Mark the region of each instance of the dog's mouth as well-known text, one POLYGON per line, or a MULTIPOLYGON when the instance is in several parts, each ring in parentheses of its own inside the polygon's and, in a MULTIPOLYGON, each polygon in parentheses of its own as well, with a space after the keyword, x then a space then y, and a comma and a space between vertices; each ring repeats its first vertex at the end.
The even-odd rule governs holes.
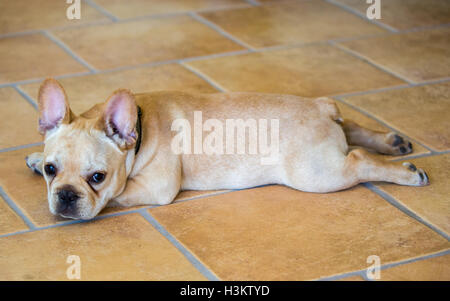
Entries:
POLYGON ((56 214, 64 218, 75 219, 80 219, 76 206, 62 204, 58 204, 56 211, 56 214))

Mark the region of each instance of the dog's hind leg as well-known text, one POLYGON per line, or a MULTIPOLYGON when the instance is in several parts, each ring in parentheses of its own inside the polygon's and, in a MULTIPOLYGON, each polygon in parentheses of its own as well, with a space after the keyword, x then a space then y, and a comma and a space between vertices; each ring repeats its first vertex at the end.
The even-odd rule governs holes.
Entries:
POLYGON ((377 155, 371 154, 362 149, 357 149, 352 151, 347 155, 342 172, 342 176, 355 184, 362 182, 375 181, 381 181, 394 183, 402 185, 415 186, 424 186, 429 184, 429 179, 427 174, 422 169, 416 168, 413 164, 408 162, 400 163, 387 161, 377 155))
POLYGON ((330 177, 329 187, 325 187, 327 191, 317 191, 320 192, 327 192, 345 189, 363 182, 375 181, 379 181, 395 183, 400 185, 415 186, 424 186, 429 184, 429 179, 427 174, 421 169, 408 162, 403 163, 386 161, 381 157, 370 153, 363 149, 355 149, 348 153, 341 165, 334 167, 330 167, 329 173, 326 177, 330 177))
POLYGON ((348 144, 353 145, 360 146, 374 150, 381 154, 396 155, 404 155, 412 152, 412 145, 410 142, 393 132, 383 132, 370 130, 361 126, 350 120, 345 120, 340 123, 344 131, 348 144))
POLYGON ((42 172, 43 165, 43 161, 44 157, 42 152, 36 152, 29 155, 25 158, 27 167, 31 169, 34 172, 40 175, 43 175, 43 170, 42 172))
POLYGON ((296 189, 309 192, 324 193, 337 191, 349 188, 363 182, 376 181, 390 182, 402 185, 415 186, 424 186, 429 184, 429 179, 426 173, 421 169, 417 168, 412 164, 407 162, 403 163, 386 161, 378 155, 372 154, 363 149, 356 149, 349 152, 347 156, 343 154, 330 157, 330 160, 325 159, 320 161, 311 161, 306 166, 304 163, 296 164, 291 164, 287 169, 285 184, 296 189))

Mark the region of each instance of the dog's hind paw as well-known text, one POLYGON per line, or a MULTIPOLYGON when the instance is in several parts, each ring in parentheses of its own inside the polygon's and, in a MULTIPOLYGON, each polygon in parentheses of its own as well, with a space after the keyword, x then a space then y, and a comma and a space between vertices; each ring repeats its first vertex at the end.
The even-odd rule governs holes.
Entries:
POLYGON ((412 153, 413 149, 412 143, 404 138, 393 132, 391 132, 386 135, 386 143, 390 146, 390 150, 389 154, 394 155, 405 155, 411 153, 412 153))
POLYGON ((416 186, 425 186, 430 184, 430 181, 428 176, 426 172, 422 169, 418 168, 413 164, 409 162, 404 162, 403 165, 404 166, 410 171, 414 174, 410 181, 409 185, 416 186))

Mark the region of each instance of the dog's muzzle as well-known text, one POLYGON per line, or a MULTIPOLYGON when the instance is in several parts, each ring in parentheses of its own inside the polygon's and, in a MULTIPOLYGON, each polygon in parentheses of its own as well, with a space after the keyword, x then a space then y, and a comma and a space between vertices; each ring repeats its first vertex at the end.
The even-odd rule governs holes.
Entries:
POLYGON ((58 203, 57 206, 57 213, 62 215, 64 216, 71 217, 75 215, 76 215, 77 202, 80 198, 80 196, 72 186, 68 185, 63 187, 57 192, 58 203))

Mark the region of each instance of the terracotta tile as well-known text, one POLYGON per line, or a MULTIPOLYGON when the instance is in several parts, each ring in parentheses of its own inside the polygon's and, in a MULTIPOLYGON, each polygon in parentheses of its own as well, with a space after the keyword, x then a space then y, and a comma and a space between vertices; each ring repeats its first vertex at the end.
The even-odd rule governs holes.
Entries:
POLYGON ((72 254, 80 257, 81 280, 206 280, 204 276, 163 236, 138 214, 130 214, 122 216, 42 230, 23 234, 0 238, 0 280, 67 280, 66 271, 71 264, 66 263, 67 257, 72 254))
POLYGON ((184 63, 204 74, 229 91, 247 91, 290 94, 311 97, 339 94, 355 91, 360 91, 383 87, 404 84, 400 80, 371 66, 339 49, 329 46, 316 45, 282 50, 252 53, 243 55, 222 57, 184 63))
POLYGON ((87 4, 81 2, 81 18, 77 19, 69 20, 66 15, 66 11, 70 4, 66 4, 66 1, 54 0, 42 0, 38 1, 20 0, 2 1, 0 5, 0 34, 41 29, 64 26, 69 26, 96 22, 97 21, 107 21, 109 19, 87 4))
MULTIPOLYGON (((90 75, 68 78, 64 78, 59 80, 68 94, 70 104, 75 113, 80 113, 88 109, 94 104, 105 101, 115 89, 126 88, 138 93, 160 90, 180 90, 190 92, 198 92, 207 93, 216 92, 218 91, 194 74, 183 67, 178 65, 164 65, 150 68, 141 68, 90 75)), ((41 82, 19 86, 36 100, 39 87, 41 82)))
POLYGON ((413 219, 407 216, 373 193, 363 187, 359 187, 336 193, 323 194, 305 193, 281 186, 268 186, 260 188, 238 191, 202 199, 149 209, 149 211, 166 229, 219 277, 224 280, 295 280, 314 279, 363 269, 367 267, 367 256, 375 254, 380 256, 383 264, 448 248, 450 244, 447 240, 413 219))
POLYGON ((221 11, 217 11, 201 13, 202 16, 216 24, 232 35, 252 46, 258 48, 279 45, 315 42, 347 37, 377 34, 387 31, 335 6, 321 1, 305 1, 303 2, 284 2, 278 5, 258 6, 221 11))
POLYGON ((0 56, 2 59, 0 62, 0 83, 6 83, 30 79, 67 74, 89 71, 81 65, 58 46, 45 37, 39 34, 21 36, 4 38, 0 38, 0 56))
POLYGON ((450 149, 450 122, 448 118, 448 113, 450 110, 450 83, 438 84, 414 87, 356 96, 349 97, 343 99, 347 102, 358 107, 376 117, 387 124, 414 139, 436 150, 442 151, 450 149))
POLYGON ((175 0, 166 0, 162 1, 158 0, 129 0, 125 2, 120 0, 95 0, 95 2, 110 12, 115 16, 121 18, 128 18, 160 14, 177 13, 181 13, 191 11, 207 9, 218 9, 249 4, 242 0, 185 0, 181 1, 175 0))
POLYGON ((430 178, 430 185, 416 189, 406 189, 408 187, 381 183, 376 185, 396 199, 405 206, 430 223, 450 235, 450 186, 447 184, 450 177, 450 154, 441 155, 408 160, 408 161, 425 170, 430 178))
MULTIPOLYGON (((354 109, 347 105, 340 102, 337 102, 338 107, 344 119, 352 120, 363 127, 376 131, 388 132, 392 131, 390 129, 384 126, 379 122, 374 119, 363 114, 354 109)), ((412 142, 413 146, 413 152, 409 154, 401 156, 397 156, 383 155, 384 159, 392 160, 402 158, 407 158, 411 156, 415 156, 420 154, 431 153, 431 152, 419 144, 412 142)))
MULTIPOLYGON (((229 191, 231 190, 211 190, 207 191, 184 191, 180 192, 174 200, 173 202, 180 202, 214 195, 224 193, 229 191)), ((100 214, 99 213, 100 216, 109 214, 113 213, 129 211, 137 209, 147 207, 145 206, 135 206, 131 207, 108 207, 102 210, 100 214)))
POLYGON ((23 230, 27 230, 28 228, 21 218, 14 212, 4 200, 0 197, 0 235, 16 232, 23 230))
MULTIPOLYGON (((376 21, 384 23, 399 30, 418 27, 430 26, 449 23, 450 21, 450 13, 449 15, 450 4, 448 1, 436 0, 429 0, 425 1, 421 0, 390 0, 388 1, 380 1, 381 5, 381 19, 376 21)), ((357 10, 365 14, 369 6, 366 1, 354 0, 337 0, 337 1, 345 4, 352 8, 357 10)))
POLYGON ((65 219, 56 217, 51 214, 48 207, 46 187, 45 181, 42 176, 37 175, 28 169, 25 162, 25 157, 34 152, 42 151, 44 146, 39 146, 0 153, 0 185, 8 196, 33 223, 38 226, 43 226, 53 224, 59 222, 68 221, 65 219))
POLYGON ((178 16, 153 19, 149 19, 137 21, 94 26, 57 31, 53 32, 72 49, 89 63, 99 69, 110 69, 122 66, 129 66, 153 62, 169 60, 242 50, 241 47, 208 27, 187 16, 178 16))
POLYGON ((393 267, 385 270, 381 270, 381 281, 450 281, 450 255, 445 255, 443 256, 435 257, 393 267))
POLYGON ((383 66, 412 81, 417 82, 442 78, 450 76, 450 70, 448 67, 450 64, 450 28, 440 29, 379 37, 370 39, 358 40, 340 43, 341 45, 362 55, 371 61, 383 66))
POLYGON ((38 115, 36 110, 18 93, 12 88, 0 88, 0 149, 43 141, 42 138, 39 134, 37 129, 38 123, 38 115))
POLYGON ((364 279, 360 276, 349 276, 351 277, 342 278, 335 281, 365 281, 365 279, 364 279))

